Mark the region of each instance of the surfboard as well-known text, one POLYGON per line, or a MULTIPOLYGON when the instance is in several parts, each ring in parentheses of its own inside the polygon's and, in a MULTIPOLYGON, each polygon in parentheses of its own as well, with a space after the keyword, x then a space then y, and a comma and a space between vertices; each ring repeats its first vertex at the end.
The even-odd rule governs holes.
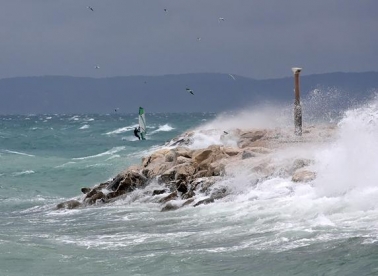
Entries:
POLYGON ((140 107, 139 108, 139 121, 140 135, 142 140, 146 140, 146 133, 147 135, 146 126, 145 113, 144 108, 140 107))

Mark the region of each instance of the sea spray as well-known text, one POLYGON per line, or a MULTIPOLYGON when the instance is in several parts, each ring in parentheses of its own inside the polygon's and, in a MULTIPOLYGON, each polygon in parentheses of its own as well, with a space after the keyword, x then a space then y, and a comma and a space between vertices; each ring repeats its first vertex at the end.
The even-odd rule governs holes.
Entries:
POLYGON ((378 179, 378 172, 375 165, 378 164, 378 141, 376 137, 378 137, 378 110, 375 102, 367 106, 347 111, 338 125, 339 129, 338 139, 330 146, 320 151, 317 156, 318 172, 318 176, 315 185, 318 189, 319 193, 328 196, 335 196, 344 194, 356 189, 359 190, 369 187, 373 188, 378 186, 376 179, 378 179))

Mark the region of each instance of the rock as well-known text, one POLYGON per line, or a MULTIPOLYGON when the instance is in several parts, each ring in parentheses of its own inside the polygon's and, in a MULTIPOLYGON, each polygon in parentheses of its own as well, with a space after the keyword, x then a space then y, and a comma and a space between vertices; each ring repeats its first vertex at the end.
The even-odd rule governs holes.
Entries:
POLYGON ((315 179, 316 177, 316 173, 308 170, 298 169, 300 170, 295 171, 295 172, 292 177, 292 181, 295 182, 309 182, 315 179))
POLYGON ((183 194, 187 193, 188 189, 185 183, 183 182, 179 183, 178 183, 177 187, 177 191, 181 192, 183 194))
POLYGON ((175 151, 173 150, 171 150, 165 154, 165 162, 176 162, 177 156, 175 151))
POLYGON ((197 151, 193 153, 193 155, 192 159, 198 164, 199 164, 208 158, 212 152, 212 150, 210 149, 204 149, 200 150, 197 150, 197 151))
POLYGON ((250 131, 244 132, 240 134, 240 138, 237 144, 238 144, 239 148, 251 147, 262 146, 267 144, 267 142, 265 141, 261 141, 261 140, 267 133, 267 131, 265 130, 252 130, 250 131))
POLYGON ((205 150, 200 150, 194 153, 193 156, 195 163, 198 164, 198 170, 208 170, 207 174, 205 175, 210 176, 212 176, 217 169, 220 169, 215 174, 215 175, 219 175, 222 170, 222 168, 217 166, 219 165, 222 166, 223 159, 226 159, 230 157, 225 153, 223 151, 220 146, 216 145, 212 145, 214 146, 210 146, 205 150))
POLYGON ((296 159, 293 163, 292 170, 294 171, 298 169, 302 168, 306 166, 309 166, 312 162, 313 164, 313 161, 309 159, 296 159))
POLYGON ((149 156, 145 158, 142 159, 142 167, 145 168, 149 166, 150 164, 164 162, 165 158, 165 155, 171 150, 167 149, 161 149, 156 151, 149 156))
POLYGON ((81 187, 81 192, 84 194, 86 194, 90 192, 92 190, 89 188, 83 187, 82 189, 81 187))
POLYGON ((176 191, 163 198, 158 201, 161 203, 165 203, 169 201, 177 198, 178 196, 176 191))
POLYGON ((226 197, 228 194, 227 188, 225 187, 219 187, 221 188, 217 188, 212 191, 210 197, 213 199, 220 199, 226 197))
POLYGON ((174 205, 171 203, 167 203, 161 210, 161 212, 172 211, 179 209, 179 206, 175 205, 174 205))
POLYGON ((193 179, 197 179, 199 178, 206 177, 206 176, 208 172, 208 170, 201 170, 199 171, 193 175, 193 179))
POLYGON ((142 171, 142 174, 146 177, 150 179, 154 178, 159 176, 167 170, 172 167, 172 165, 171 163, 167 163, 163 161, 161 163, 151 164, 146 168, 145 167, 142 171))
POLYGON ((193 150, 188 149, 190 148, 184 147, 177 147, 175 150, 176 153, 178 157, 182 157, 191 159, 192 158, 193 150))
POLYGON ((214 201, 214 199, 212 198, 207 198, 205 199, 200 201, 195 204, 194 203, 194 207, 204 204, 207 205, 205 204, 213 203, 214 201))
POLYGON ((198 179, 196 179, 191 183, 192 187, 192 190, 199 190, 200 193, 208 193, 209 188, 216 182, 221 180, 223 178, 215 176, 213 177, 206 177, 198 179))
POLYGON ((196 170, 196 168, 191 164, 193 163, 184 163, 186 164, 181 164, 176 166, 175 169, 176 171, 175 180, 185 180, 185 181, 193 176, 196 170))
POLYGON ((160 180, 165 183, 168 183, 172 181, 179 180, 185 180, 192 176, 195 172, 195 168, 192 164, 184 163, 185 164, 180 164, 173 167, 161 174, 160 180))
POLYGON ((94 195, 99 191, 98 188, 93 188, 93 189, 89 191, 86 195, 84 199, 85 200, 92 197, 94 195))
POLYGON ((86 201, 89 204, 94 204, 97 200, 105 198, 105 196, 101 191, 95 194, 86 201))
POLYGON ((78 201, 76 200, 70 200, 62 203, 60 203, 55 207, 58 209, 74 209, 79 207, 83 205, 78 201))
POLYGON ((193 190, 189 190, 189 191, 181 196, 182 199, 187 199, 191 198, 195 196, 195 194, 193 190))
POLYGON ((253 152, 253 153, 268 154, 272 152, 272 150, 265 147, 250 147, 247 149, 253 152))
POLYGON ((167 191, 164 189, 160 190, 155 190, 152 192, 152 196, 159 195, 164 193, 167 191))
POLYGON ((179 164, 190 163, 192 161, 191 158, 180 156, 178 157, 177 158, 176 163, 179 164))
POLYGON ((190 198, 192 199, 189 199, 183 203, 182 207, 185 206, 186 206, 192 203, 193 201, 194 203, 194 198, 190 198))
POLYGON ((208 171, 207 176, 221 176, 225 174, 225 166, 222 159, 218 161, 214 162, 209 165, 208 167, 208 171))
POLYGON ((118 187, 120 182, 125 178, 123 177, 125 177, 123 173, 121 173, 117 175, 111 182, 107 187, 108 190, 113 190, 113 191, 117 190, 118 187))
POLYGON ((241 158, 242 160, 254 157, 256 156, 255 154, 249 151, 244 150, 242 153, 241 158))
POLYGON ((223 149, 224 153, 228 155, 229 156, 235 156, 239 154, 240 152, 240 150, 235 148, 229 147, 224 147, 223 149))
POLYGON ((159 183, 164 183, 166 184, 171 182, 175 180, 176 172, 177 171, 173 168, 169 169, 160 175, 159 179, 159 183))

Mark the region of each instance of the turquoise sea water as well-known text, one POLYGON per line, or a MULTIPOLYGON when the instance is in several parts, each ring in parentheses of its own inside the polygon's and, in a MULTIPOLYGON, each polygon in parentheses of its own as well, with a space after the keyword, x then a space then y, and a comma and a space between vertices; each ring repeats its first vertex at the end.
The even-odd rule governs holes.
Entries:
POLYGON ((242 172, 235 176, 224 178, 219 185, 228 185, 232 191, 231 195, 210 205, 184 208, 170 212, 160 212, 161 208, 146 192, 157 187, 157 182, 143 190, 137 190, 124 199, 110 204, 72 210, 55 210, 56 204, 80 196, 80 187, 90 187, 110 179, 122 170, 133 164, 139 164, 142 157, 189 129, 216 129, 215 133, 194 135, 196 148, 220 142, 218 132, 231 127, 260 127, 267 124, 255 113, 252 118, 260 118, 255 121, 244 115, 237 116, 237 124, 233 117, 210 114, 147 114, 148 135, 146 141, 138 141, 131 132, 137 124, 137 114, 87 115, 54 115, 0 116, 0 207, 2 222, 0 226, 0 275, 378 275, 378 173, 376 169, 378 158, 373 154, 378 150, 377 133, 378 112, 374 104, 369 107, 348 111, 338 125, 340 131, 337 140, 311 152, 316 161, 317 180, 300 186, 288 179, 278 177, 260 180, 257 184, 253 175, 242 172))

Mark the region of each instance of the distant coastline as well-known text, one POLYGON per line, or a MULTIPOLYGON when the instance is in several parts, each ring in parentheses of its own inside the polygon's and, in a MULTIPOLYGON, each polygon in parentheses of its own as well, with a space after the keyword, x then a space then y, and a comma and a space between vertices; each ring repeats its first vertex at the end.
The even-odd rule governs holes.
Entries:
MULTIPOLYGON (((197 74, 187 74, 152 76, 134 76, 99 78, 59 76, 24 77, 0 79, 0 114, 80 114, 91 113, 102 114, 113 113, 117 106, 119 113, 135 113, 138 106, 143 105, 147 112, 221 112, 249 107, 264 103, 291 103, 293 99, 293 77, 259 80, 235 75, 212 73, 199 73, 197 74), (194 95, 187 93, 186 88, 190 88, 194 93, 194 95)), ((341 108, 350 107, 351 104, 369 99, 378 90, 378 72, 366 72, 362 73, 334 73, 307 75, 301 76, 301 92, 303 100, 313 97, 311 93, 322 92, 324 96, 339 97, 332 108, 341 108)))

